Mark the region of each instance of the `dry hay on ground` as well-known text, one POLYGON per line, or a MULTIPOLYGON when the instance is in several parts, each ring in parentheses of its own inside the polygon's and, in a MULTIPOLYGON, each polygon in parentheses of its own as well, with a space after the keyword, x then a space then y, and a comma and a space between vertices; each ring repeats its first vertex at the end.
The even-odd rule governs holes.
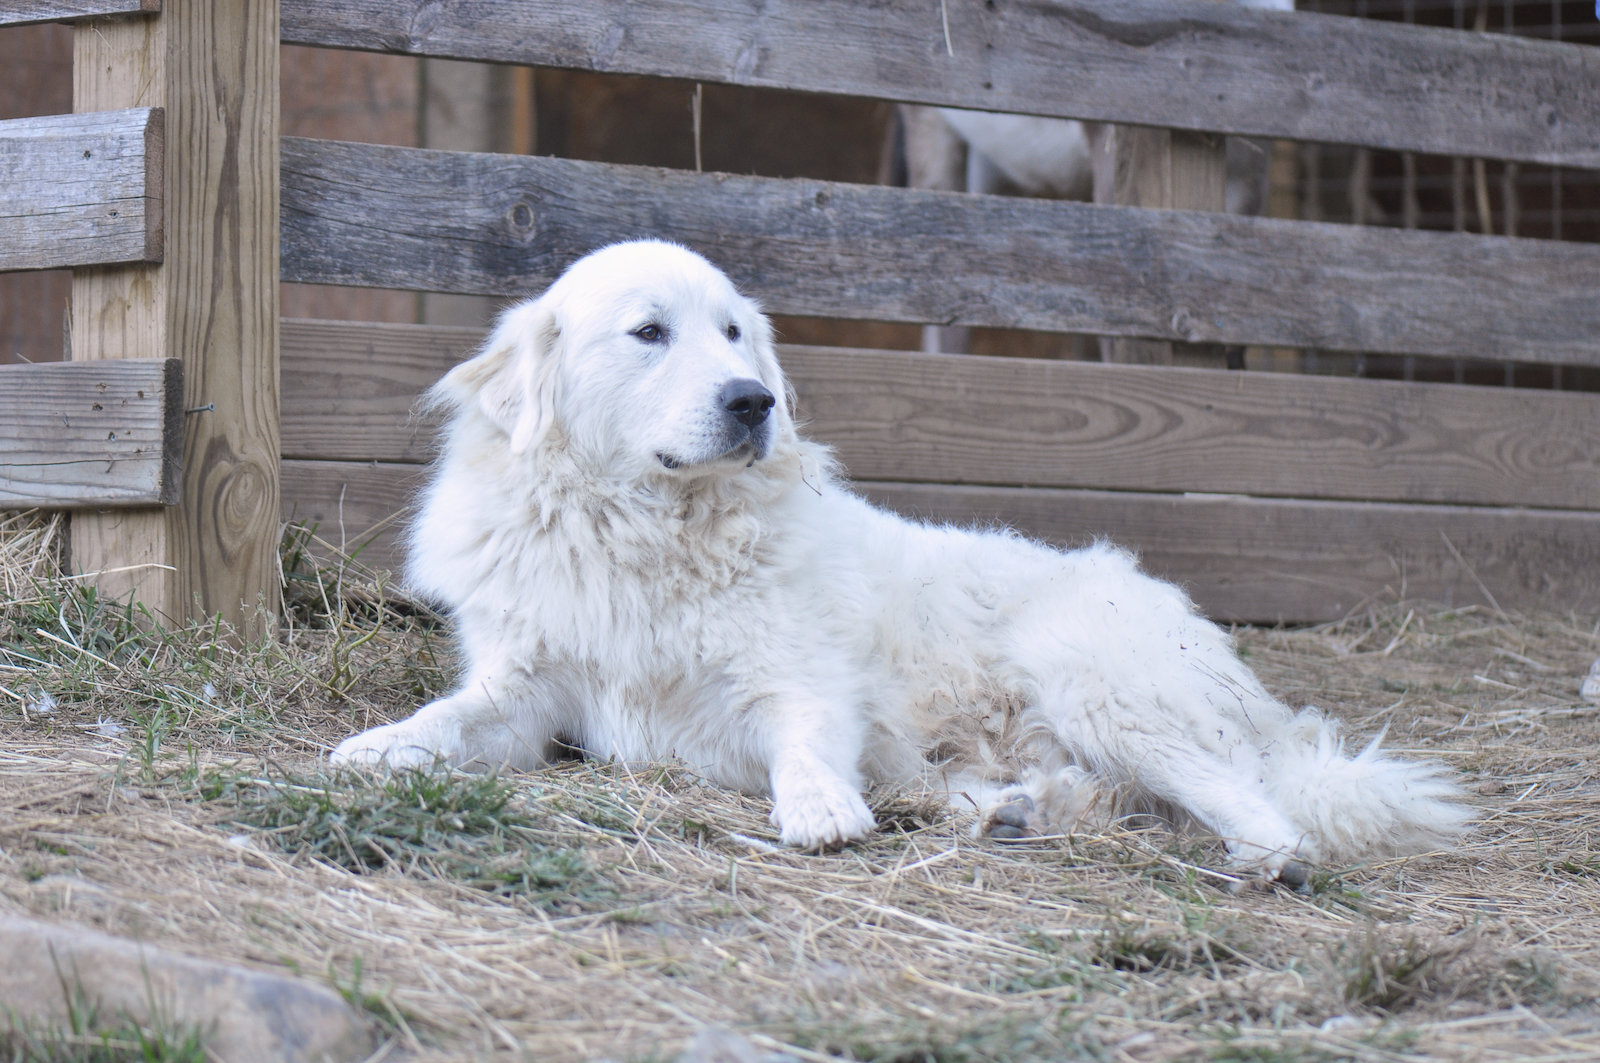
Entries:
POLYGON ((1546 1060, 1599 1058, 1600 920, 1596 708, 1577 699, 1579 680, 1600 649, 1594 618, 1516 617, 1395 606, 1341 624, 1301 630, 1241 629, 1239 643, 1270 686, 1292 702, 1317 702, 1392 746, 1450 760, 1484 806, 1484 821, 1460 851, 1317 873, 1311 896, 1235 884, 1219 872, 1221 846, 1153 831, 1008 843, 970 840, 967 821, 924 799, 879 794, 880 833, 870 842, 822 857, 777 849, 765 802, 717 790, 670 766, 645 771, 576 763, 498 780, 450 776, 379 783, 326 774, 325 751, 349 731, 405 712, 448 680, 448 656, 430 618, 373 584, 309 569, 290 548, 293 630, 268 646, 239 649, 208 628, 151 635, 47 572, 48 537, 34 521, 0 524, 7 597, 0 615, 0 911, 84 924, 219 958, 286 967, 339 986, 387 1032, 389 1052, 426 1058, 669 1059, 706 1023, 740 1029, 764 1050, 807 1060, 957 1061, 1083 1058, 1117 1060, 1546 1060))

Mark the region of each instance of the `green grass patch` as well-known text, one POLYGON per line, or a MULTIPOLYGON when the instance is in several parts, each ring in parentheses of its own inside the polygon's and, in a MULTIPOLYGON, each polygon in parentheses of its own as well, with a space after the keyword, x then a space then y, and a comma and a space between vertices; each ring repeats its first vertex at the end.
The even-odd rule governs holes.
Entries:
POLYGON ((252 831, 258 842, 288 854, 322 861, 359 874, 390 873, 448 880, 499 896, 529 901, 544 907, 581 905, 610 895, 605 883, 579 851, 561 843, 529 815, 514 786, 497 775, 410 769, 379 775, 344 770, 325 775, 248 776, 212 770, 205 773, 193 784, 200 799, 233 805, 229 822, 252 831))
POLYGON ((207 1063, 214 1058, 207 1050, 202 1030, 158 1018, 143 1022, 125 1014, 108 1017, 75 980, 61 978, 66 1007, 65 1020, 55 1023, 22 1020, 11 1014, 6 1028, 0 1030, 0 1059, 6 1063, 207 1063))

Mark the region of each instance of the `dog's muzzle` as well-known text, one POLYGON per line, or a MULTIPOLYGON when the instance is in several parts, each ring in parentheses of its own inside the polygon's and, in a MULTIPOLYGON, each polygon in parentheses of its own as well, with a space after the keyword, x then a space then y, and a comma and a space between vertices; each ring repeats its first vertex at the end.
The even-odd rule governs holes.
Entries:
POLYGON ((736 378, 725 383, 718 392, 717 400, 727 417, 716 441, 705 456, 685 460, 682 456, 665 452, 657 452, 656 458, 665 469, 675 470, 685 466, 736 458, 748 467, 767 455, 770 444, 771 430, 767 423, 771 411, 776 404, 775 395, 758 380, 747 378, 736 378))

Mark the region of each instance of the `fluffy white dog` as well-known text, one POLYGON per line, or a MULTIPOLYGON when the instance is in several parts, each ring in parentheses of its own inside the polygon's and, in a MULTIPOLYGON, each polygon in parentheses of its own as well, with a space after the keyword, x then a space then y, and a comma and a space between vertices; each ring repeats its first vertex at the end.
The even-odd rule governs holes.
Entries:
POLYGON ((610 246, 577 262, 541 297, 508 310, 478 355, 447 373, 430 395, 450 415, 441 453, 413 535, 410 580, 449 607, 466 659, 460 689, 402 721, 347 738, 333 754, 337 762, 538 767, 564 742, 595 756, 638 762, 677 758, 716 783, 771 795, 783 842, 806 848, 837 846, 874 829, 864 787, 931 787, 984 810, 979 825, 1000 836, 1073 827, 1086 816, 1153 809, 1219 834, 1238 867, 1299 883, 1309 862, 1430 848, 1459 834, 1467 817, 1456 787, 1435 767, 1391 758, 1372 746, 1348 756, 1331 721, 1275 701, 1179 589, 1141 573, 1129 555, 1107 544, 1065 553, 1007 533, 916 524, 870 506, 843 485, 826 449, 797 435, 767 320, 716 268, 690 251, 660 242, 610 246))

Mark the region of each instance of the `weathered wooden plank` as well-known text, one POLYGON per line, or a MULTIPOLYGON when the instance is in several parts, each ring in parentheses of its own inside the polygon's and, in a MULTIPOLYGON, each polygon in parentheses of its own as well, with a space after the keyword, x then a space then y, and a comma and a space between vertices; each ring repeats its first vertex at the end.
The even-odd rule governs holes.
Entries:
POLYGON ((0 121, 0 270, 27 270, 131 262, 157 262, 162 257, 162 183, 163 115, 159 108, 134 109, 0 121))
MULTIPOLYGON (((1185 369, 1165 370, 1084 363, 788 346, 779 349, 809 434, 833 446, 857 479, 1001 485, 1238 493, 1266 496, 1491 505, 1600 510, 1600 395, 1185 369)), ((432 458, 433 426, 411 414, 417 395, 476 347, 484 333, 470 328, 285 320, 282 328, 283 452, 289 458, 423 462, 432 458)))
POLYGON ((415 496, 424 483, 426 468, 412 464, 284 459, 282 467, 281 519, 315 527, 320 538, 377 568, 398 571, 403 564, 403 535, 415 496))
MULTIPOLYGON (((1098 123, 1090 127, 1093 163, 1093 198, 1096 204, 1182 210, 1221 211, 1226 209, 1226 149, 1223 137, 1175 130, 1098 123)), ((1222 367, 1226 359, 1219 345, 1175 345, 1167 341, 1117 337, 1100 337, 1102 360, 1118 364, 1203 365, 1222 367)))
POLYGON ((1600 246, 1103 206, 820 182, 691 173, 548 158, 459 154, 375 145, 283 138, 283 280, 503 295, 535 293, 581 254, 607 242, 644 236, 672 237, 703 252, 775 313, 1084 332, 1198 342, 1249 343, 1567 364, 1600 364, 1600 299, 1594 298, 1600 246))
POLYGON ((54 21, 74 21, 108 16, 150 14, 161 11, 161 0, 9 0, 0 11, 0 26, 11 26, 54 21))
POLYGON ((413 410, 419 395, 453 365, 471 355, 485 336, 480 328, 285 319, 281 322, 282 452, 285 458, 424 462, 432 459, 436 426, 414 415, 413 410))
POLYGON ((1519 506, 1600 510, 1600 395, 1235 372, 818 348, 787 348, 783 353, 810 433, 836 447, 845 465, 858 479, 1249 494, 1262 496, 1519 506))
POLYGON ((73 360, 115 359, 169 351, 184 358, 186 408, 206 408, 186 418, 182 501, 167 510, 75 513, 72 523, 72 562, 110 597, 134 592, 156 616, 172 622, 219 615, 248 640, 273 630, 279 604, 277 286, 279 59, 277 4, 252 0, 168 3, 159 18, 112 20, 81 25, 75 32, 75 109, 95 110, 119 106, 162 106, 166 115, 165 263, 80 270, 74 276, 71 309, 71 348, 73 360))
MULTIPOLYGON (((1078 546, 1100 535, 1139 551, 1148 570, 1183 583, 1204 611, 1221 620, 1272 622, 1323 621, 1400 597, 1459 606, 1486 603, 1485 587, 1503 609, 1595 611, 1600 608, 1600 514, 1480 508, 1251 499, 1231 497, 872 483, 860 485, 867 497, 916 517, 963 524, 1009 523, 1038 538, 1078 546)), ((319 522, 322 537, 364 547, 362 559, 381 568, 400 565, 401 512, 410 504, 422 476, 414 464, 284 461, 284 517, 319 522)))
POLYGON ((169 505, 177 501, 181 480, 183 418, 181 361, 170 359, 71 364, 0 365, 0 508, 169 505))
POLYGON ((1404 598, 1456 606, 1488 603, 1485 588, 1502 609, 1594 612, 1600 605, 1600 514, 1464 507, 1258 499, 1230 496, 1154 495, 1120 492, 1030 490, 874 483, 860 485, 867 497, 913 516, 961 524, 1003 522, 1050 542, 1076 545, 1101 536, 1138 551, 1150 571, 1186 585, 1204 612, 1219 619, 1258 622, 1309 622, 1336 619, 1369 605, 1404 598))
POLYGON ((295 43, 672 77, 952 106, 1581 166, 1600 166, 1600 56, 1592 47, 1311 14, 1270 12, 1198 0, 1009 0, 1003 3, 935 3, 928 0, 656 0, 647 6, 624 0, 455 0, 447 5, 430 0, 283 0, 284 40, 295 43))

